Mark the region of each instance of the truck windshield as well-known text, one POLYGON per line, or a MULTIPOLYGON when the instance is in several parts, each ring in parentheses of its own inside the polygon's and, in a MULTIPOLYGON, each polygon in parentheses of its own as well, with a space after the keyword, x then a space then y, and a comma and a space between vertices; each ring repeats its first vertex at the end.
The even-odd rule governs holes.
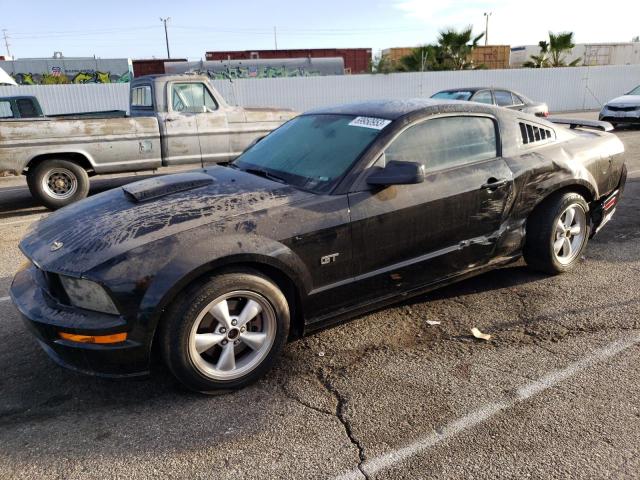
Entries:
POLYGON ((390 121, 383 119, 349 115, 317 114, 296 117, 273 132, 252 147, 235 160, 232 165, 246 171, 282 181, 299 188, 318 193, 325 193, 330 191, 390 121))

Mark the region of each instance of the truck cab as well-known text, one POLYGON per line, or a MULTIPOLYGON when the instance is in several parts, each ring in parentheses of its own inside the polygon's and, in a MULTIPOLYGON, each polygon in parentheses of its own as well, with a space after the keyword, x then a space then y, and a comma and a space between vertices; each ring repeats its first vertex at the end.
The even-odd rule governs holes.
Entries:
POLYGON ((36 96, 12 96, 10 97, 0 97, 0 119, 19 119, 36 118, 45 117, 36 96))

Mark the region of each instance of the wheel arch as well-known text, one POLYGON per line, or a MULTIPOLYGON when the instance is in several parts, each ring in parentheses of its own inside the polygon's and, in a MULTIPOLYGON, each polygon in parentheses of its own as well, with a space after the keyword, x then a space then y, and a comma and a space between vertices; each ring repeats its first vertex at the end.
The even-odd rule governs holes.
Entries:
POLYGON ((271 257, 252 254, 237 254, 221 258, 196 268, 184 275, 166 292, 158 303, 152 318, 153 338, 153 344, 155 344, 160 324, 169 307, 179 296, 183 292, 191 286, 198 283, 203 283, 213 276, 234 271, 254 271, 259 274, 274 282, 283 293, 289 305, 291 322, 290 327, 290 338, 300 338, 304 332, 304 301, 307 293, 300 287, 304 283, 294 271, 285 264, 271 257))
POLYGON ((36 167, 46 161, 51 160, 64 160, 72 162, 85 169, 90 175, 95 173, 93 164, 89 156, 82 152, 67 151, 65 152, 45 153, 36 155, 30 159, 22 170, 22 174, 26 175, 36 167))

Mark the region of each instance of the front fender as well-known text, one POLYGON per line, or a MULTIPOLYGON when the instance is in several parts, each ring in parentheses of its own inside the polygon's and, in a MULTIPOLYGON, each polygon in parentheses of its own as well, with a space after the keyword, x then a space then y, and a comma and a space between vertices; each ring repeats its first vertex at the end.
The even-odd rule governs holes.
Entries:
POLYGON ((154 330, 162 313, 181 291, 198 278, 211 271, 231 265, 254 264, 269 266, 280 271, 292 280, 304 297, 312 288, 311 278, 307 268, 299 257, 287 246, 275 240, 259 235, 234 234, 218 237, 205 242, 174 243, 170 249, 173 253, 165 264, 156 272, 150 281, 141 301, 138 312, 139 320, 149 328, 154 330))

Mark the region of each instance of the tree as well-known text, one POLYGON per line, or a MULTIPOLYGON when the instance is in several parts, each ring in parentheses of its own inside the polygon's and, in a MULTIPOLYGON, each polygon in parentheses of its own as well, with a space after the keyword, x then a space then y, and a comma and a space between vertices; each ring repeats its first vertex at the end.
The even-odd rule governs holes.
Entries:
POLYGON ((371 63, 371 67, 370 69, 372 73, 383 73, 385 74, 394 72, 398 70, 394 62, 386 55, 382 54, 375 57, 371 63))
MULTIPOLYGON (((573 32, 563 32, 556 34, 549 32, 549 42, 550 62, 552 67, 560 67, 567 66, 565 59, 566 58, 564 54, 571 52, 575 46, 573 42, 573 32)), ((576 66, 582 59, 578 58, 567 65, 569 66, 576 66)))
POLYGON ((479 41, 484 36, 484 32, 476 37, 472 37, 473 26, 469 26, 460 31, 450 28, 440 32, 437 43, 426 45, 413 49, 411 53, 401 59, 401 63, 405 71, 448 70, 460 70, 473 68, 474 66, 471 58, 473 49, 477 47, 479 41))
POLYGON ((444 59, 444 63, 450 65, 451 69, 458 70, 468 69, 473 67, 471 56, 473 50, 484 35, 484 32, 472 38, 472 33, 473 27, 470 25, 459 32, 451 28, 440 32, 438 39, 438 45, 442 50, 442 54, 444 59))
POLYGON ((539 42, 540 51, 540 55, 531 55, 530 60, 524 63, 523 66, 529 68, 544 68, 549 67, 549 61, 548 57, 549 51, 549 43, 543 40, 539 42))
POLYGON ((523 64, 524 67, 535 68, 556 67, 575 66, 579 64, 583 59, 580 57, 567 64, 565 55, 572 51, 575 46, 573 39, 573 32, 562 32, 555 34, 549 31, 549 42, 543 41, 539 42, 540 50, 540 54, 531 56, 529 61, 523 64))

